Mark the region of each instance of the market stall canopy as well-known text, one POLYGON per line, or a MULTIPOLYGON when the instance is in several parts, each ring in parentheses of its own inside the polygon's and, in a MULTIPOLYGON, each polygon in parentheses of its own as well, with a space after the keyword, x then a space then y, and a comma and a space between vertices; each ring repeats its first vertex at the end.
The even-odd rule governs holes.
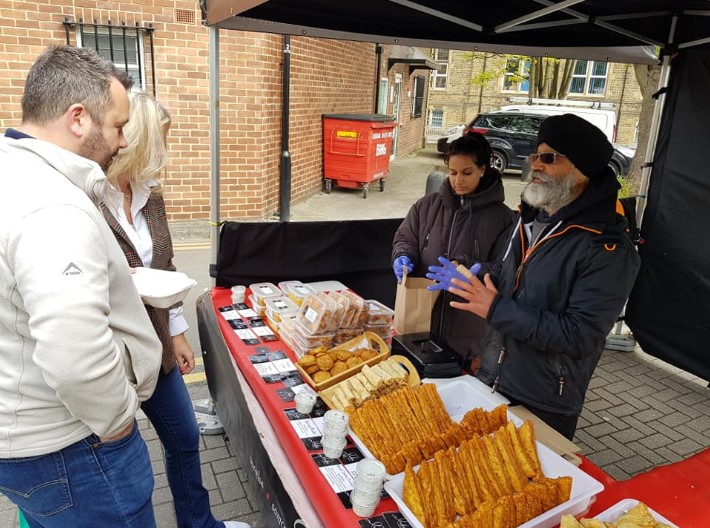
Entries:
POLYGON ((532 56, 548 56, 635 63, 653 63, 657 61, 656 48, 670 52, 687 47, 710 47, 710 0, 566 0, 559 2, 544 0, 500 0, 485 3, 459 0, 360 0, 353 2, 338 0, 203 0, 207 23, 221 28, 436 48, 489 51, 500 53, 520 53, 532 56))

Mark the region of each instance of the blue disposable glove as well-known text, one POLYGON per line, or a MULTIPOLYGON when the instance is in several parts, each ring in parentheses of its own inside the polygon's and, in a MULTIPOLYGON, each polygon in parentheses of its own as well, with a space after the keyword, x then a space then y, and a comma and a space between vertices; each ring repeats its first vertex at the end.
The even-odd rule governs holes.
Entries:
MULTIPOLYGON (((468 283, 469 279, 457 270, 457 266, 444 257, 439 257, 438 259, 442 266, 429 266, 426 277, 438 283, 427 287, 429 291, 441 290, 447 291, 451 285, 451 280, 455 278, 468 283)), ((476 276, 481 271, 481 263, 475 263, 469 270, 472 275, 476 276)))
POLYGON ((393 267, 394 273, 397 279, 398 283, 401 283, 403 276, 405 266, 410 274, 413 269, 413 265, 411 261, 408 256, 400 256, 395 259, 393 263, 393 267))

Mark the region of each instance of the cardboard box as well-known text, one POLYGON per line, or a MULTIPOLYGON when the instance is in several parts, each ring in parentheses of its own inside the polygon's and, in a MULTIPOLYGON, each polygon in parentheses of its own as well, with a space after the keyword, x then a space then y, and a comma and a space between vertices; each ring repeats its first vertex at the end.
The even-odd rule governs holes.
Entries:
POLYGON ((581 465, 581 458, 577 455, 581 450, 581 448, 553 429, 524 406, 520 405, 509 407, 509 411, 524 420, 529 420, 533 421, 536 439, 540 442, 565 459, 576 466, 581 465))

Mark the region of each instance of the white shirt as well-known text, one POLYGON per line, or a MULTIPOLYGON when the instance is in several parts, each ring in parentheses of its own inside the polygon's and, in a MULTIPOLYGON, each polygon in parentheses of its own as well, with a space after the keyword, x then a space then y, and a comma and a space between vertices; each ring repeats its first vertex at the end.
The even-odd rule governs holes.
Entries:
MULTIPOLYGON (((149 228, 143 210, 151 193, 151 187, 155 185, 152 180, 139 186, 131 185, 132 192, 131 211, 133 223, 129 223, 123 207, 124 198, 122 192, 110 185, 106 202, 111 212, 118 221, 136 250, 145 267, 150 268, 152 263, 153 246, 149 228)), ((171 337, 184 333, 189 327, 183 313, 183 306, 169 309, 169 330, 171 337)))

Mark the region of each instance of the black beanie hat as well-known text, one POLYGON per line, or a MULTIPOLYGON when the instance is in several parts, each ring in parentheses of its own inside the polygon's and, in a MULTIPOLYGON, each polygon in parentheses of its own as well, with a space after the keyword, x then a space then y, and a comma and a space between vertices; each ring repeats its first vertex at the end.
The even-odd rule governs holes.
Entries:
POLYGON ((587 177, 591 179, 603 175, 613 152, 613 147, 604 134, 599 128, 584 119, 572 114, 564 114, 546 118, 541 124, 538 134, 537 144, 545 143, 559 153, 564 155, 587 177))

